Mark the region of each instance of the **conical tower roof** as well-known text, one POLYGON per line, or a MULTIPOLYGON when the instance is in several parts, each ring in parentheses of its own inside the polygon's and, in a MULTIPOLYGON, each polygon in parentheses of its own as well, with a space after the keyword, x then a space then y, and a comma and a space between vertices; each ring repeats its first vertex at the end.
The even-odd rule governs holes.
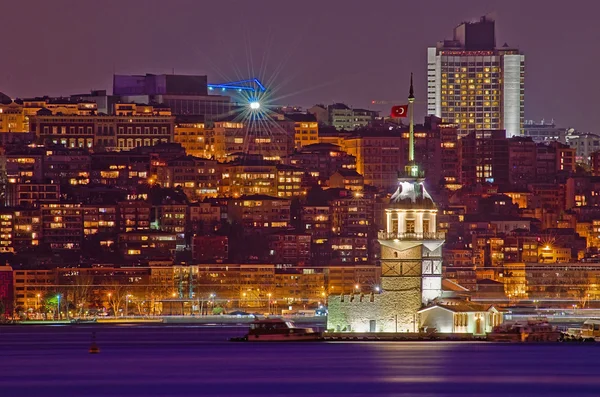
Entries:
POLYGON ((426 190, 423 182, 416 179, 412 181, 406 180, 401 180, 397 189, 391 198, 388 208, 403 209, 437 209, 437 208, 432 198, 426 190))

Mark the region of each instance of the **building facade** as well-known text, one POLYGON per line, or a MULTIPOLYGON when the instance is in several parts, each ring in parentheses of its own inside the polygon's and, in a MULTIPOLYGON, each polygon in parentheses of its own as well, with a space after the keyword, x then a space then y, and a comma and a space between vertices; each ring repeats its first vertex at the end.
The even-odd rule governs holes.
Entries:
POLYGON ((137 147, 154 145, 173 141, 174 127, 174 118, 168 109, 132 104, 116 104, 115 115, 75 114, 64 114, 55 109, 43 108, 30 117, 30 131, 35 134, 38 143, 62 145, 69 148, 85 148, 92 150, 101 148, 110 151, 130 150, 137 147))
POLYGON ((506 45, 500 48, 496 48, 495 21, 486 15, 478 22, 465 22, 454 28, 454 39, 441 41, 436 47, 428 48, 428 63, 427 67, 428 85, 428 113, 440 117, 446 122, 456 123, 459 127, 459 134, 464 135, 477 130, 505 129, 508 137, 522 135, 524 120, 524 77, 525 57, 516 49, 510 48, 506 45))

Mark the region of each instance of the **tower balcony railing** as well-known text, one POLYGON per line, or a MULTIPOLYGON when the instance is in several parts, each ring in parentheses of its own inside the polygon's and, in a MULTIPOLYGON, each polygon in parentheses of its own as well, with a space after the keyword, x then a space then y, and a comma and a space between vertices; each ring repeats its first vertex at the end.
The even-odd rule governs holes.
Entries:
POLYGON ((445 232, 424 232, 416 233, 398 232, 394 232, 378 231, 378 239, 383 240, 441 240, 445 239, 445 232))
POLYGON ((399 180, 400 179, 411 179, 415 178, 420 179, 424 179, 425 177, 425 173, 423 170, 415 169, 404 169, 406 170, 401 170, 397 172, 399 180))

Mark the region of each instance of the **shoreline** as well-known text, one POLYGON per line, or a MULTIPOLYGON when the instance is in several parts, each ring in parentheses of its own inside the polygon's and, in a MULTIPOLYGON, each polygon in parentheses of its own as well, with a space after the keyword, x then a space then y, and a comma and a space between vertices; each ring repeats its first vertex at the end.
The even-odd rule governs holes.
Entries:
MULTIPOLYGON (((214 316, 173 316, 151 317, 130 317, 112 318, 100 317, 83 319, 79 318, 66 320, 13 320, 6 323, 0 323, 0 326, 14 326, 16 325, 27 326, 88 325, 132 324, 163 325, 211 325, 215 326, 222 325, 236 325, 245 326, 262 317, 216 315, 214 316)), ((312 317, 296 316, 292 317, 280 316, 269 316, 269 318, 281 318, 288 319, 298 324, 309 324, 324 329, 326 326, 327 318, 323 316, 312 317)))

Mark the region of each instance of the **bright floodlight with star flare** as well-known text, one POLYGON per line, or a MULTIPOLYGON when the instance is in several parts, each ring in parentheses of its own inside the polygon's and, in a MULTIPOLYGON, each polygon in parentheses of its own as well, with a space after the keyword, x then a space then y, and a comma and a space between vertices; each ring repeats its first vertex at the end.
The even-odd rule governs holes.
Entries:
POLYGON ((260 107, 260 103, 257 101, 254 101, 250 102, 250 108, 253 110, 258 110, 260 107))

